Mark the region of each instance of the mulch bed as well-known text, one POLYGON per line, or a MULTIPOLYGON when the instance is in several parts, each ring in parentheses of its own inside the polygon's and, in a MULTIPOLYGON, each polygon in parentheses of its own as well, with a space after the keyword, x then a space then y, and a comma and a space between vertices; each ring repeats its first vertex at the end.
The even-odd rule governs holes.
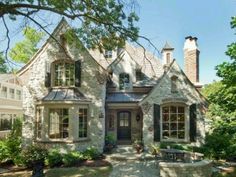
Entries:
MULTIPOLYGON (((109 162, 106 160, 102 158, 95 160, 89 160, 80 162, 72 167, 80 167, 84 166, 89 167, 104 167, 111 166, 110 162, 109 162)), ((4 169, 4 171, 0 171, 0 174, 3 173, 1 174, 5 173, 14 172, 27 171, 31 171, 31 169, 24 167, 20 167, 16 166, 11 162, 5 162, 7 163, 2 163, 0 164, 0 168, 4 169), (6 172, 5 171, 6 169, 8 171, 6 172)), ((60 167, 64 168, 66 167, 60 166, 59 165, 59 169, 60 167)), ((49 167, 45 167, 46 169, 49 167)))

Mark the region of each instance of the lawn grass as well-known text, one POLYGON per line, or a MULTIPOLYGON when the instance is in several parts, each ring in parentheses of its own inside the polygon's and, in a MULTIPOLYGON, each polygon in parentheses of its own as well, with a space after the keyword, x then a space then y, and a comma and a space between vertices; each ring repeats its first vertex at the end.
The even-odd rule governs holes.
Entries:
MULTIPOLYGON (((62 168, 57 168, 47 169, 43 172, 45 172, 45 177, 108 177, 111 171, 112 171, 112 167, 111 166, 107 166, 105 167, 80 167, 62 168)), ((31 171, 22 171, 24 172, 20 172, 8 173, 0 174, 0 176, 11 177, 30 177, 31 175, 31 171)))

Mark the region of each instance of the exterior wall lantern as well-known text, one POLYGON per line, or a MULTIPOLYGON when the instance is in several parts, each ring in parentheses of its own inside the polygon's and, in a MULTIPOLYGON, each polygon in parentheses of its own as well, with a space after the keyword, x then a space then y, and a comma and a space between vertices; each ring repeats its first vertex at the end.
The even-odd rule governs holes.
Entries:
POLYGON ((137 122, 140 121, 141 118, 139 114, 136 115, 136 120, 137 122))

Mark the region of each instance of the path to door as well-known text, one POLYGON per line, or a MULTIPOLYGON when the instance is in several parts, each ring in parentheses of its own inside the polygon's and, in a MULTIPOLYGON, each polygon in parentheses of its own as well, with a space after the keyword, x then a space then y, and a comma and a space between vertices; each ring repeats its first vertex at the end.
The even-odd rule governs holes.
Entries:
POLYGON ((121 146, 121 148, 119 148, 112 154, 107 156, 108 161, 109 160, 113 167, 112 174, 111 172, 110 177, 158 177, 159 175, 158 161, 152 158, 150 158, 150 155, 144 153, 140 155, 138 155, 132 150, 132 146, 121 146))
POLYGON ((110 173, 110 177, 158 177, 159 173, 156 161, 152 160, 151 162, 150 160, 144 161, 140 161, 133 160, 129 161, 115 161, 111 162, 113 166, 113 169, 111 175, 110 173))

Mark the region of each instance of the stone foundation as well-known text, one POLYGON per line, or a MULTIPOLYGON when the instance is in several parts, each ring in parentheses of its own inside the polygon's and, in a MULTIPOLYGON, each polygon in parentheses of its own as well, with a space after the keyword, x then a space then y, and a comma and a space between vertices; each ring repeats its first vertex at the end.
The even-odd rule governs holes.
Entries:
POLYGON ((161 162, 159 163, 160 171, 160 177, 211 177, 212 171, 211 167, 212 165, 210 161, 203 160, 198 162, 192 163, 181 163, 165 162, 161 162))

